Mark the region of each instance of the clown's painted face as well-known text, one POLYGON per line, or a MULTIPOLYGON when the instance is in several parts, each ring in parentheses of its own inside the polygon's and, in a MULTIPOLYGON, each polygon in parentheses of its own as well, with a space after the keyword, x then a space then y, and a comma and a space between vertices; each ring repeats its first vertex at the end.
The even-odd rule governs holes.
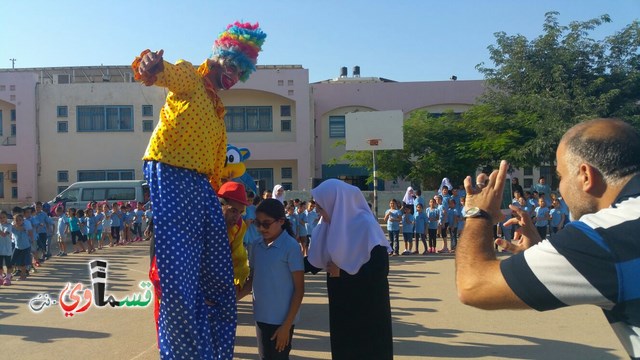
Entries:
POLYGON ((239 80, 242 74, 239 68, 231 61, 229 61, 224 58, 218 58, 216 59, 209 59, 208 63, 210 70, 208 76, 213 85, 216 90, 227 90, 234 86, 239 80))

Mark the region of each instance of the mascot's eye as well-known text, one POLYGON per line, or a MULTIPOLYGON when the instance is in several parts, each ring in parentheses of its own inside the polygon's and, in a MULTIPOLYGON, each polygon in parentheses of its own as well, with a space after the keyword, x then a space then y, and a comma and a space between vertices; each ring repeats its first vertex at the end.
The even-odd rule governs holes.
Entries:
POLYGON ((227 163, 230 164, 237 164, 241 162, 241 155, 238 150, 234 149, 228 149, 226 156, 227 158, 227 163))

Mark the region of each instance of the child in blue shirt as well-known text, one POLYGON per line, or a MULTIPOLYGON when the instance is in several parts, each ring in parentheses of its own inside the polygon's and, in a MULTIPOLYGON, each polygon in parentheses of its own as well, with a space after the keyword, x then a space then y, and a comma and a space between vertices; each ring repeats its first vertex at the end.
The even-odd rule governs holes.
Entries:
POLYGON ((440 221, 441 217, 441 211, 437 208, 435 199, 429 199, 429 208, 426 209, 426 214, 428 221, 428 230, 429 244, 428 253, 436 253, 436 239, 440 221))
MULTIPOLYGON (((457 224, 459 213, 456 208, 456 204, 455 199, 451 198, 448 203, 448 208, 446 214, 447 219, 445 225, 445 229, 448 229, 451 239, 451 250, 454 250, 457 245, 457 224)), ((447 246, 447 242, 446 238, 443 238, 443 248, 438 252, 443 253, 449 253, 449 250, 447 246)))
POLYGON ((392 248, 393 248, 393 255, 399 255, 399 237, 400 223, 402 219, 402 213, 397 207, 397 201, 394 199, 392 199, 389 204, 390 208, 385 211, 384 221, 387 222, 387 228, 389 236, 389 240, 392 248))
POLYGON ((20 280, 26 279, 28 273, 26 268, 31 262, 31 239, 24 224, 26 221, 22 214, 15 214, 11 229, 12 240, 15 245, 15 248, 12 255, 11 263, 20 270, 20 280))
POLYGON ((298 229, 297 233, 299 242, 302 246, 303 252, 303 256, 307 255, 308 248, 309 246, 306 226, 307 222, 307 217, 305 211, 307 206, 305 201, 301 201, 297 207, 298 225, 298 229))
POLYGON ((420 203, 416 203, 416 211, 414 215, 415 219, 414 220, 415 236, 416 248, 413 254, 419 254, 419 242, 422 241, 424 249, 423 255, 427 254, 427 248, 426 237, 425 232, 427 227, 428 221, 427 217, 424 211, 424 206, 420 203))
POLYGON ((412 213, 412 208, 408 206, 403 207, 404 213, 402 217, 402 225, 403 229, 402 229, 404 241, 405 249, 402 255, 407 255, 412 254, 413 243, 414 221, 414 217, 412 213))
POLYGON ((262 235, 260 239, 252 244, 249 254, 250 276, 238 295, 239 300, 253 291, 253 308, 258 344, 259 359, 287 359, 291 350, 291 343, 295 325, 299 317, 298 313, 304 294, 304 260, 297 241, 294 236, 291 226, 285 215, 284 206, 276 199, 266 199, 257 206, 255 223, 262 235))
POLYGON ((125 244, 121 240, 120 234, 121 228, 123 224, 122 219, 123 221, 123 214, 120 209, 119 203, 113 203, 112 209, 109 213, 109 217, 111 221, 111 237, 116 246, 123 245, 125 244))
POLYGON ((8 213, 4 211, 0 211, 0 285, 11 285, 11 278, 13 270, 11 259, 13 253, 12 244, 12 227, 8 220, 8 213), (3 272, 3 266, 6 267, 7 271, 3 272))
POLYGON ((535 208, 534 213, 535 215, 533 219, 537 230, 540 235, 541 239, 545 239, 547 232, 547 227, 549 223, 550 216, 549 214, 549 210, 546 204, 544 197, 539 197, 538 202, 539 206, 535 208))
POLYGON ((55 214, 57 218, 56 235, 57 243, 59 248, 59 252, 56 256, 67 256, 65 242, 68 231, 69 233, 68 221, 68 217, 64 213, 64 208, 61 206, 57 206, 55 210, 55 214))
POLYGON ((310 200, 308 203, 307 210, 306 208, 305 212, 307 219, 307 223, 306 223, 308 238, 308 243, 310 243, 313 230, 315 228, 319 221, 319 216, 315 209, 316 204, 314 200, 310 200))
POLYGON ((96 219, 92 208, 90 207, 86 209, 85 214, 86 234, 87 241, 88 247, 88 253, 95 253, 94 240, 96 236, 97 226, 96 219))
POLYGON ((560 201, 558 199, 554 199, 552 205, 553 206, 549 213, 550 219, 550 223, 551 233, 554 234, 559 230, 562 229, 564 223, 565 217, 560 201))
POLYGON ((295 209, 293 205, 287 205, 285 208, 286 213, 286 217, 289 221, 291 224, 292 230, 294 234, 294 238, 298 239, 298 232, 297 234, 298 224, 298 218, 294 211, 295 209))
POLYGON ((133 215, 134 219, 133 224, 133 233, 134 237, 135 237, 133 241, 142 241, 142 235, 143 237, 142 228, 142 221, 144 214, 144 204, 138 201, 136 211, 133 211, 133 215))

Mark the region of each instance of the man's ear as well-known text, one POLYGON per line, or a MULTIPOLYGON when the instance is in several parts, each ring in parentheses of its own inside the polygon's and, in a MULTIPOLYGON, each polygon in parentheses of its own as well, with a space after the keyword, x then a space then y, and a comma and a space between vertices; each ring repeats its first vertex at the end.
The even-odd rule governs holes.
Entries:
POLYGON ((606 191, 606 186, 602 174, 597 169, 590 165, 586 163, 582 163, 579 167, 579 177, 583 191, 590 194, 594 196, 598 196, 602 195, 606 191))

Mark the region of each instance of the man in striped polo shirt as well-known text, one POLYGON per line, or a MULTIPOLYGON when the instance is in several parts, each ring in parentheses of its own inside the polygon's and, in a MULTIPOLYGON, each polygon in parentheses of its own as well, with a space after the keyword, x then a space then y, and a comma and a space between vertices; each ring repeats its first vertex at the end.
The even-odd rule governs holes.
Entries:
POLYGON ((640 139, 640 133, 624 121, 612 119, 595 119, 577 125, 568 130, 561 140, 557 150, 557 170, 560 180, 559 189, 571 212, 572 222, 549 239, 542 241, 529 217, 517 208, 512 208, 518 216, 505 223, 522 225, 523 239, 520 244, 498 244, 517 254, 503 261, 497 260, 493 249, 492 226, 501 219, 500 203, 508 166, 505 161, 488 177, 480 175, 477 180, 479 187, 473 189, 470 176, 464 180, 467 196, 467 222, 456 253, 456 283, 460 300, 465 304, 484 309, 535 309, 541 311, 579 304, 592 304, 602 308, 611 326, 631 358, 640 358, 640 237, 640 139))

